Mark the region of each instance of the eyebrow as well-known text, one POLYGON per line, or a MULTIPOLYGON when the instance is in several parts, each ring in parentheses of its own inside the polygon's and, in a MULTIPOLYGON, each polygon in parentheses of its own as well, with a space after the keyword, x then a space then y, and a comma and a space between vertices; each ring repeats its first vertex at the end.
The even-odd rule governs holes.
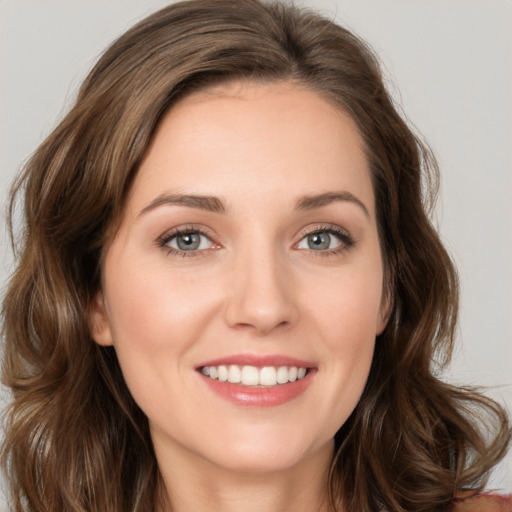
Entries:
MULTIPOLYGON (((217 197, 213 196, 186 194, 161 194, 139 212, 139 216, 146 214, 148 212, 165 205, 175 205, 198 209, 216 213, 227 213, 226 203, 217 197)), ((349 202, 359 206, 368 218, 370 216, 367 208, 363 202, 351 193, 347 191, 341 191, 337 192, 328 192, 320 194, 303 196, 296 201, 295 209, 303 211, 311 210, 325 206, 335 202, 349 202)))
POLYGON ((167 194, 162 194, 157 197, 148 205, 140 211, 139 216, 144 214, 161 206, 168 205, 175 205, 198 209, 218 213, 226 213, 227 209, 225 203, 218 198, 213 196, 195 195, 167 194))
POLYGON ((369 211, 363 202, 351 193, 347 191, 341 191, 339 192, 328 192, 316 195, 305 196, 299 199, 296 204, 296 209, 301 210, 310 210, 322 207, 330 204, 334 202, 349 202, 354 204, 361 208, 367 217, 370 217, 369 211))

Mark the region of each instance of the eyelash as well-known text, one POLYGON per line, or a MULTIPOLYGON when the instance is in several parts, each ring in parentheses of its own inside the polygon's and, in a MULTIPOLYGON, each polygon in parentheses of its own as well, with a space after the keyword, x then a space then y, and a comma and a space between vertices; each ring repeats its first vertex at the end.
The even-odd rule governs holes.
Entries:
POLYGON ((176 249, 168 245, 171 241, 179 236, 189 234, 197 234, 205 237, 213 243, 211 235, 207 231, 195 226, 185 226, 183 227, 176 228, 169 232, 166 233, 157 239, 157 246, 166 250, 169 255, 184 257, 195 257, 204 255, 206 251, 205 249, 199 250, 192 250, 188 251, 176 249))
POLYGON ((326 257, 338 255, 351 249, 355 245, 356 241, 347 231, 340 227, 335 225, 330 224, 328 225, 318 226, 313 228, 302 235, 299 241, 296 245, 309 236, 322 233, 326 233, 334 236, 340 241, 340 245, 332 249, 314 251, 316 250, 310 249, 307 252, 313 257, 326 257))
MULTIPOLYGON (((295 247, 299 244, 306 238, 312 235, 324 233, 335 236, 340 242, 340 246, 333 249, 321 250, 315 251, 313 248, 308 250, 312 257, 327 257, 339 254, 349 250, 354 246, 356 242, 352 236, 345 230, 335 225, 330 225, 319 226, 303 233, 299 241, 293 246, 295 247)), ((166 250, 167 254, 175 256, 186 257, 204 256, 208 249, 191 250, 189 251, 176 249, 168 245, 172 240, 181 235, 192 234, 197 234, 205 237, 213 244, 212 236, 205 230, 195 226, 183 226, 166 233, 157 239, 157 246, 166 250)))

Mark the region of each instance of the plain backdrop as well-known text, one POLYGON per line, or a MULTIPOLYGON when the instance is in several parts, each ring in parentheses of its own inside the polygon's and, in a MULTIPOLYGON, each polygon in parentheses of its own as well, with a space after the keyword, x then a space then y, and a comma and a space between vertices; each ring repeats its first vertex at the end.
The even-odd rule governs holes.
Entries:
MULTIPOLYGON (((380 55, 392 93, 414 125, 432 145, 441 165, 442 187, 436 219, 444 241, 458 266, 462 288, 462 303, 458 347, 455 359, 445 377, 452 382, 489 387, 488 394, 512 408, 512 1, 504 0, 306 0, 295 3, 314 7, 352 29, 368 41, 380 55)), ((56 124, 71 103, 80 82, 105 46, 136 21, 169 2, 161 0, 0 0, 0 204, 4 205, 10 183, 24 161, 56 124)), ((6 233, 3 227, 0 233, 0 285, 3 291, 13 264, 6 233)), ((512 454, 491 478, 490 487, 512 491, 512 454)))

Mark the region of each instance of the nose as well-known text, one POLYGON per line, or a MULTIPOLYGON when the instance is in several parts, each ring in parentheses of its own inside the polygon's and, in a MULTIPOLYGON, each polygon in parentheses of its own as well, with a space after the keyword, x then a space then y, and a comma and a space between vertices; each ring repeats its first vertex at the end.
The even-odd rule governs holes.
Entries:
POLYGON ((291 273, 286 267, 286 263, 280 260, 271 247, 265 250, 248 251, 238 256, 234 264, 234 269, 229 280, 230 292, 225 311, 226 321, 229 327, 251 331, 261 336, 266 335, 278 329, 287 329, 297 321, 298 313, 294 292, 294 285, 291 273))

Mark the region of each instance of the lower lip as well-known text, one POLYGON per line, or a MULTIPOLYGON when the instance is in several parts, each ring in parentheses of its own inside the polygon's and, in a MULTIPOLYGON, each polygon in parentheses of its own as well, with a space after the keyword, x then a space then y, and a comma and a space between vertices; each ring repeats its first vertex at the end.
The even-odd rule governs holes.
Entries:
POLYGON ((310 369, 304 378, 296 381, 278 385, 271 387, 250 387, 212 379, 199 373, 200 376, 212 391, 234 404, 241 406, 262 407, 275 407, 286 403, 296 398, 305 391, 312 381, 315 371, 310 369))

